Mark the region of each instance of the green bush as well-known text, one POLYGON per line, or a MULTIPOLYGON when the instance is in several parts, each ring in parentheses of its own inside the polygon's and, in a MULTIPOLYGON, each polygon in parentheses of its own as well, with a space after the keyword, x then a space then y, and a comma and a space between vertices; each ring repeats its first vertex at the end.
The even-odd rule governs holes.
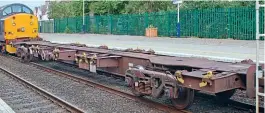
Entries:
POLYGON ((64 32, 67 33, 72 33, 72 32, 68 27, 67 25, 64 32))
POLYGON ((92 24, 94 25, 91 25, 91 33, 96 33, 97 32, 97 28, 96 25, 92 24))

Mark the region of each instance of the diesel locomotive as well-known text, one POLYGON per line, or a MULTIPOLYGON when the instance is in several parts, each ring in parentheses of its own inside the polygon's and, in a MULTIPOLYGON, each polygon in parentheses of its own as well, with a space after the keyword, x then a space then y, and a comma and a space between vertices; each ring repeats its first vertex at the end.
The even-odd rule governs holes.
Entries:
POLYGON ((0 7, 0 48, 1 52, 8 53, 16 53, 16 48, 12 46, 12 43, 31 39, 36 38, 38 38, 38 19, 34 14, 32 10, 27 6, 22 4, 16 3, 12 4, 10 4, 0 7))

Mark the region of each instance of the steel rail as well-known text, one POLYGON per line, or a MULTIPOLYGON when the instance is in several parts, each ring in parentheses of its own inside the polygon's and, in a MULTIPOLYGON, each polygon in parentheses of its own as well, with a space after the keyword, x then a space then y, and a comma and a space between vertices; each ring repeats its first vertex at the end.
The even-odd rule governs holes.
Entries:
POLYGON ((22 78, 8 70, 0 66, 0 71, 4 72, 5 73, 10 76, 10 77, 15 79, 23 84, 24 84, 30 88, 34 91, 48 99, 55 103, 64 108, 70 112, 73 113, 83 113, 85 112, 81 109, 67 102, 52 94, 37 86, 22 78))
MULTIPOLYGON (((228 102, 230 106, 231 106, 235 108, 245 110, 250 112, 254 112, 254 111, 256 108, 256 106, 254 105, 244 103, 232 100, 228 100, 230 101, 228 102)), ((259 111, 264 111, 264 108, 260 106, 259 107, 259 111)))
MULTIPOLYGON (((255 110, 255 105, 253 105, 237 101, 230 99, 227 101, 227 105, 237 109, 240 109, 246 111, 250 111, 255 110)), ((75 65, 70 64, 63 62, 59 62, 55 61, 58 63, 65 65, 72 66, 76 68, 78 67, 75 65)), ((199 95, 207 95, 209 97, 214 98, 213 95, 204 94, 200 93, 199 95)), ((35 65, 39 65, 47 68, 51 68, 49 67, 47 67, 40 64, 34 63, 32 64, 35 65)), ((114 77, 120 78, 123 76, 112 74, 112 73, 110 74, 114 75, 114 77)), ((259 107, 260 112, 261 111, 264 111, 264 107, 259 107)), ((98 70, 102 73, 109 73, 107 72, 102 70, 98 70)))
MULTIPOLYGON (((68 73, 64 72, 54 69, 51 68, 43 65, 32 62, 29 63, 31 64, 37 68, 45 70, 49 72, 55 72, 62 73, 58 75, 61 75, 70 78, 74 79, 75 80, 80 82, 80 81, 90 86, 95 87, 93 84, 99 84, 99 83, 94 82, 90 80, 85 79, 81 77, 75 76, 68 73), (88 84, 87 81, 91 82, 92 84, 88 84)), ((248 104, 240 102, 233 100, 229 99, 231 100, 228 100, 228 105, 237 109, 248 110, 248 111, 253 110, 255 110, 255 106, 253 105, 248 104)), ((143 100, 139 100, 141 99, 145 99, 143 98, 136 97, 130 94, 127 94, 134 97, 130 98, 139 101, 152 101, 147 99, 143 100)), ((70 66, 76 67, 77 66, 73 65, 67 63, 61 62, 57 62, 63 64, 70 66)), ((10 57, 15 60, 18 60, 18 58, 13 56, 8 55, 7 57, 10 57)), ((262 111, 265 109, 263 107, 259 107, 259 110, 262 111)), ((167 108, 174 109, 173 107, 164 105, 167 108)), ((110 88, 111 87, 105 86, 102 83, 101 85, 100 83, 101 86, 110 88)), ((182 112, 183 112, 187 113, 188 111, 183 110, 182 112)), ((115 91, 110 91, 108 92, 115 93, 115 91)), ((123 96, 125 96, 121 94, 119 94, 117 95, 123 96)), ((118 78, 122 76, 117 75, 118 78)), ((102 73, 108 73, 106 72, 102 71, 104 72, 102 73)), ((126 93, 121 91, 120 91, 122 93, 126 93)), ((201 95, 205 95, 207 94, 203 94, 201 95)), ((209 95, 207 96, 211 96, 213 95, 209 95)), ((157 108, 160 109, 162 108, 157 108)), ((114 90, 116 89, 114 89, 112 88, 114 90)), ((129 98, 128 96, 127 98, 129 98)), ((166 111, 168 111, 167 109, 166 111)), ((104 88, 103 89, 104 91, 104 88)))
POLYGON ((163 111, 171 113, 190 113, 189 111, 183 110, 178 110, 172 106, 166 105, 159 103, 153 101, 145 98, 141 98, 137 97, 132 94, 125 92, 122 91, 116 88, 114 88, 95 82, 88 79, 83 79, 85 78, 80 77, 64 72, 45 66, 33 62, 29 63, 31 64, 37 68, 45 71, 59 75, 76 81, 81 82, 89 86, 97 88, 120 96, 126 98, 137 101, 141 102, 147 105, 163 111))
MULTIPOLYGON (((251 113, 255 111, 256 108, 255 107, 257 106, 241 102, 235 100, 229 99, 230 100, 225 100, 224 99, 225 103, 221 103, 219 104, 230 106, 236 109, 238 109, 251 112, 251 113)), ((211 95, 203 93, 198 92, 197 95, 198 96, 202 97, 203 98, 215 98, 215 96, 213 95, 211 95)), ((264 108, 260 106, 259 109, 261 111, 265 110, 264 109, 264 108)))
MULTIPOLYGON (((226 105, 233 107, 237 109, 240 109, 246 111, 251 111, 251 112, 256 109, 255 107, 257 106, 253 105, 237 101, 230 99, 226 102, 228 104, 226 105)), ((77 68, 79 68, 75 65, 69 64, 64 62, 60 62, 56 61, 58 63, 65 65, 71 66, 77 68)), ((211 95, 200 93, 199 95, 201 96, 204 95, 206 96, 207 95, 207 97, 204 98, 210 97, 213 98, 214 98, 213 95, 211 95)), ((114 75, 114 77, 120 78, 123 76, 117 75, 110 73, 110 74, 114 75)), ((264 111, 264 107, 261 107, 260 105, 259 110, 260 111, 264 111)), ((102 70, 98 70, 102 73, 109 73, 107 72, 102 70)))

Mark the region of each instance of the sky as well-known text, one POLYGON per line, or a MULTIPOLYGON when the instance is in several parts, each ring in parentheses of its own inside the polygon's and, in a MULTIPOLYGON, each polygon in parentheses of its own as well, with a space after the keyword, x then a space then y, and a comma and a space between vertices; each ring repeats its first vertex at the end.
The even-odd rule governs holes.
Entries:
POLYGON ((29 7, 33 10, 34 10, 34 7, 39 6, 45 4, 45 0, 0 0, 0 7, 4 5, 10 4, 13 3, 21 3, 28 6, 29 7))

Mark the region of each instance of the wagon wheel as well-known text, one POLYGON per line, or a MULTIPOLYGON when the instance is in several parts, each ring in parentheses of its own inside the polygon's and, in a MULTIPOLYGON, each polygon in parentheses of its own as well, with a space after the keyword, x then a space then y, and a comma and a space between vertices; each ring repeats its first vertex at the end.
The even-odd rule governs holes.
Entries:
POLYGON ((33 58, 32 55, 28 54, 22 54, 21 57, 22 62, 30 62, 32 59, 33 58))
POLYGON ((139 97, 145 96, 144 95, 136 90, 134 84, 131 88, 132 93, 136 96, 139 97))
MULTIPOLYGON (((131 80, 132 83, 129 84, 132 84, 130 89, 131 89, 132 92, 135 96, 140 97, 145 96, 141 93, 139 92, 135 89, 135 82, 134 84, 133 78, 129 77, 133 80, 131 80)), ((139 85, 140 85, 140 84, 139 83, 139 85)))
POLYGON ((25 49, 22 49, 21 54, 21 58, 22 62, 29 62, 33 59, 33 55, 29 54, 27 48, 23 48, 25 49))
POLYGON ((236 89, 231 89, 233 90, 230 90, 218 93, 214 94, 216 95, 216 99, 218 103, 225 104, 229 101, 229 99, 233 96, 236 91, 236 89))
POLYGON ((185 109, 189 107, 193 102, 194 98, 194 90, 192 89, 181 87, 181 89, 180 87, 178 91, 179 93, 178 98, 174 99, 171 99, 172 102, 175 108, 180 109, 185 109))
POLYGON ((34 54, 29 54, 28 56, 28 60, 29 62, 33 61, 34 56, 32 55, 34 54))
POLYGON ((21 48, 17 48, 16 55, 17 57, 21 57, 21 52, 22 52, 21 48))
POLYGON ((125 80, 126 80, 128 88, 129 86, 131 91, 135 96, 140 97, 144 96, 142 93, 138 92, 135 88, 135 83, 133 77, 129 76, 127 76, 125 80))
POLYGON ((21 62, 26 62, 26 54, 23 52, 22 51, 20 58, 21 56, 21 62))

